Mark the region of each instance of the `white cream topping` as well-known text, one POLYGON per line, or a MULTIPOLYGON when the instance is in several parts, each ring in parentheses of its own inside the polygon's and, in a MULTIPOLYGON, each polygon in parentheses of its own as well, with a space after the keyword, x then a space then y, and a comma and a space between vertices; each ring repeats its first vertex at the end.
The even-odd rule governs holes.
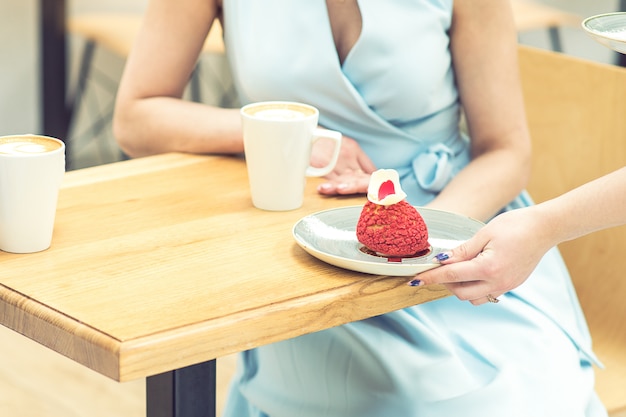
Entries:
MULTIPOLYGON (((397 203, 405 199, 407 195, 403 191, 400 184, 398 171, 391 169, 380 169, 371 174, 370 183, 369 182, 367 197, 370 202, 380 205, 389 206, 397 203), (389 181, 392 183, 394 192, 387 195, 380 199, 379 198, 380 191, 382 185, 389 181)), ((386 184, 385 189, 389 190, 390 184, 386 184)))

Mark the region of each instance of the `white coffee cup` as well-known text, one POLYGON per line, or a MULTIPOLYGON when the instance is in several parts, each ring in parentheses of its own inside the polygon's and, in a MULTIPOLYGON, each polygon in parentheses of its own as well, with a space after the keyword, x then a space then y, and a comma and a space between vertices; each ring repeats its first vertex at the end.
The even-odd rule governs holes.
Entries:
POLYGON ((30 253, 42 251, 50 247, 52 238, 59 190, 65 170, 65 146, 63 142, 54 138, 36 135, 0 136, 0 250, 15 253, 30 253))
POLYGON ((261 209, 275 211, 293 210, 302 207, 306 180, 306 176, 323 176, 331 172, 337 162, 341 143, 341 132, 317 128, 319 113, 315 107, 306 104, 291 102, 261 102, 247 105, 241 109, 245 155, 253 205, 261 209), (311 167, 310 160, 313 143, 322 138, 327 138, 335 142, 334 151, 328 164, 323 167, 311 167))

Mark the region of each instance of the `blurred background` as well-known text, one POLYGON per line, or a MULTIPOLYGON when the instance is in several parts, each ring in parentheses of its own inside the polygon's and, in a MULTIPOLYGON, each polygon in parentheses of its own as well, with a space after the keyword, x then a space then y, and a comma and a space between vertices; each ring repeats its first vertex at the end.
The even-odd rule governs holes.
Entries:
MULTIPOLYGON (((43 0, 1 0, 0 8, 0 135, 23 133, 43 133, 40 64, 40 5, 43 0)), ((111 162, 123 158, 113 141, 110 125, 106 120, 126 58, 106 48, 95 48, 92 66, 100 79, 100 83, 91 83, 86 87, 80 109, 73 109, 67 137, 71 142, 71 169, 111 162), (93 129, 94 114, 105 120, 93 129)), ((579 16, 578 24, 569 24, 559 28, 562 52, 575 56, 604 63, 616 63, 616 54, 590 39, 580 27, 579 22, 586 16, 619 10, 619 0, 537 0, 538 2, 579 16)), ((202 59, 201 76, 202 101, 228 106, 236 106, 225 60, 220 54, 205 54, 202 59)), ((86 14, 115 12, 142 13, 148 0, 67 0, 67 13, 68 17, 86 14)), ((68 97, 74 94, 81 55, 86 41, 78 34, 70 32, 67 42, 67 81, 68 97)), ((530 28, 519 32, 520 43, 547 49, 553 49, 548 31, 542 28, 534 29, 530 28)))

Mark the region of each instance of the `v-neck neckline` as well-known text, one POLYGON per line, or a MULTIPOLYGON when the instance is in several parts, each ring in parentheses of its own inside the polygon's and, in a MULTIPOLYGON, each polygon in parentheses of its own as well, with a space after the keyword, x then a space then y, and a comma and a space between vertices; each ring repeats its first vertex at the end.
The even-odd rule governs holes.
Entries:
MULTIPOLYGON (((353 51, 358 44, 363 34, 363 17, 361 11, 361 6, 358 0, 355 0, 361 22, 360 29, 358 34, 354 40, 354 42, 350 45, 348 50, 343 53, 340 52, 340 48, 338 46, 337 39, 335 38, 336 32, 333 28, 330 12, 328 4, 328 1, 325 1, 325 8, 328 24, 328 28, 330 32, 330 37, 334 48, 335 54, 339 63, 341 68, 343 68, 351 55, 352 55, 353 51)), ((341 21, 339 21, 336 29, 341 27, 341 21)))

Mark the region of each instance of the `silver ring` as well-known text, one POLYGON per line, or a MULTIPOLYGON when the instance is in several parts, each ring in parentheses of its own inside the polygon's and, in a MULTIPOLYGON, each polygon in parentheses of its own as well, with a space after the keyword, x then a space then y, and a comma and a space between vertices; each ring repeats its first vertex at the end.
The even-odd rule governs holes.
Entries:
POLYGON ((494 297, 490 294, 487 294, 487 300, 491 303, 498 303, 500 300, 494 297))

